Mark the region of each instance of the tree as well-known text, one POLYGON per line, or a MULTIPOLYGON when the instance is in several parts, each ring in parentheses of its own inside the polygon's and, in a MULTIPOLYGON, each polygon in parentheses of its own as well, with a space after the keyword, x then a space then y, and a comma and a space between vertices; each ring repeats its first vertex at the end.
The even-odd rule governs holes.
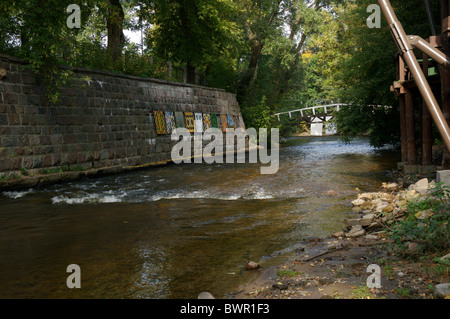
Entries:
POLYGON ((240 3, 240 10, 242 14, 239 23, 244 28, 250 48, 248 66, 239 82, 237 90, 239 100, 242 103, 251 105, 254 101, 255 89, 255 83, 258 71, 258 66, 260 62, 260 57, 267 40, 271 34, 277 33, 281 25, 279 17, 282 12, 281 10, 282 0, 245 0, 240 3))
MULTIPOLYGON (((380 29, 367 27, 366 20, 369 15, 365 9, 374 1, 362 0, 357 2, 349 1, 335 8, 336 14, 329 15, 325 23, 321 25, 319 34, 311 39, 310 46, 315 53, 312 60, 317 65, 315 72, 320 73, 321 83, 321 90, 328 93, 328 98, 355 105, 338 112, 337 119, 340 132, 348 138, 365 133, 370 135, 372 145, 377 146, 399 142, 399 116, 398 103, 389 88, 395 80, 395 67, 397 50, 384 18, 380 29), (378 105, 391 107, 373 107, 378 105)), ((416 34, 426 38, 430 33, 425 10, 416 10, 424 6, 422 0, 403 1, 393 0, 391 2, 400 20, 403 24, 408 34, 416 34)), ((435 0, 433 6, 438 7, 435 0)))
POLYGON ((108 12, 106 20, 107 29, 108 33, 108 39, 107 48, 110 53, 112 59, 115 60, 119 59, 121 57, 123 48, 125 41, 123 30, 124 19, 125 15, 121 4, 119 0, 108 0, 108 12))
POLYGON ((148 44, 156 56, 161 57, 178 64, 186 67, 187 73, 187 82, 196 84, 196 70, 206 71, 210 62, 229 48, 229 43, 233 43, 233 37, 236 33, 235 22, 230 19, 234 9, 232 1, 224 0, 176 0, 172 1, 158 0, 153 2, 153 14, 151 20, 155 27, 148 31, 148 44))

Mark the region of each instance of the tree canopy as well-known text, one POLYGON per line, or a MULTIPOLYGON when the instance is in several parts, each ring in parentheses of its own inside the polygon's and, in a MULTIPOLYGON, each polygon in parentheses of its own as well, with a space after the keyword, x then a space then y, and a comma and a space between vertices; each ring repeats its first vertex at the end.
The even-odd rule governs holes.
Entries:
MULTIPOLYGON (((248 126, 277 125, 272 114, 276 111, 328 101, 350 102, 354 106, 338 114, 337 121, 342 133, 349 137, 367 132, 372 138, 372 144, 378 146, 398 141, 398 102, 388 88, 395 79, 395 56, 397 51, 384 19, 380 29, 367 27, 366 20, 369 15, 366 8, 375 1, 369 0, 160 0, 84 0, 79 3, 81 10, 81 28, 70 29, 66 24, 67 15, 66 8, 74 1, 64 0, 12 0, 0 2, 0 52, 24 58, 30 61, 30 66, 48 80, 50 94, 56 94, 56 87, 63 84, 69 75, 58 69, 58 65, 78 66, 134 75, 180 81, 217 87, 236 93, 248 126), (141 34, 142 40, 135 44, 124 34, 127 29, 141 34), (374 105, 390 106, 377 109, 374 105)), ((393 5, 407 32, 427 37, 430 33, 423 0, 402 1, 392 0, 393 5)), ((439 30, 439 0, 432 0, 431 4, 439 30)))

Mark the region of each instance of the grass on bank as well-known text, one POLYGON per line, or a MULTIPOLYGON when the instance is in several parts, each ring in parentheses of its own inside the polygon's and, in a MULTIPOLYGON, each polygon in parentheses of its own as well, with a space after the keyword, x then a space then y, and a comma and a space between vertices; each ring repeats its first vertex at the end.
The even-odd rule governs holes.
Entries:
MULTIPOLYGON (((37 174, 43 175, 47 175, 52 174, 59 173, 63 174, 65 172, 80 171, 84 171, 87 169, 83 167, 78 165, 74 166, 65 165, 58 167, 54 168, 50 168, 40 169, 37 174)), ((8 176, 0 176, 0 182, 6 182, 12 180, 19 179, 23 177, 27 177, 32 175, 31 174, 25 167, 20 168, 20 173, 16 173, 12 175, 8 176)))
POLYGON ((390 236, 394 242, 394 250, 402 255, 407 254, 408 256, 417 257, 428 253, 447 254, 450 247, 450 234, 449 230, 450 212, 450 189, 441 183, 433 188, 428 196, 416 199, 408 204, 406 216, 405 220, 398 221, 391 227, 390 236), (414 251, 411 251, 411 242, 416 244, 414 251))

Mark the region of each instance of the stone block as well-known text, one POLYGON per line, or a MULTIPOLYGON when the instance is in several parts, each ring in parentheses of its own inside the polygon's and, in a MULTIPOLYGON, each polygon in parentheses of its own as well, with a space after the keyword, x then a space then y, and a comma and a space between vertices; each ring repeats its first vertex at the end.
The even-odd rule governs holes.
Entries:
POLYGON ((33 158, 31 157, 23 157, 22 160, 22 167, 23 167, 27 169, 32 169, 33 167, 33 158))
POLYGON ((8 125, 8 116, 5 114, 0 114, 0 125, 8 125))
POLYGON ((3 103, 6 104, 18 104, 18 97, 16 93, 3 93, 3 103))
POLYGON ((20 170, 21 168, 22 161, 21 158, 12 158, 11 161, 11 169, 14 170, 20 170))
POLYGON ((6 158, 2 158, 4 159, 0 159, 0 171, 6 171, 10 169, 10 159, 6 158))
POLYGON ((18 140, 16 136, 7 136, 5 137, 1 137, 0 142, 1 140, 1 144, 0 145, 3 147, 17 147, 18 145, 18 140))
POLYGON ((443 170, 441 171, 437 171, 437 183, 443 183, 448 187, 450 187, 450 170, 443 170))
POLYGON ((40 140, 39 136, 35 135, 30 135, 29 138, 29 145, 32 146, 39 145, 40 141, 40 140))
POLYGON ((419 169, 419 173, 422 175, 427 175, 432 174, 436 172, 436 166, 420 166, 419 169))
POLYGON ((27 103, 30 105, 39 106, 40 104, 40 99, 39 95, 27 95, 27 103))
POLYGON ((23 74, 21 75, 22 81, 22 83, 25 84, 33 85, 37 82, 36 81, 35 77, 29 74, 23 74))
POLYGON ((38 156, 33 158, 33 168, 42 168, 42 165, 43 161, 42 157, 38 156))
POLYGON ((50 145, 51 143, 51 137, 49 136, 40 136, 40 145, 50 145))
POLYGON ((52 156, 50 155, 45 155, 43 158, 43 167, 51 167, 52 165, 52 156))
POLYGON ((420 167, 417 165, 404 165, 404 173, 407 174, 420 174, 420 167))

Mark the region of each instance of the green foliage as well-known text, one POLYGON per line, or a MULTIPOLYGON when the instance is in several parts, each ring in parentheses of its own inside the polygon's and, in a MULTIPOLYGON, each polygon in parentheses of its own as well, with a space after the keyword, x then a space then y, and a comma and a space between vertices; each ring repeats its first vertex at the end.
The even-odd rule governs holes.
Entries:
POLYGON ((60 173, 64 172, 63 171, 63 170, 59 168, 48 168, 44 169, 40 169, 39 171, 39 174, 46 175, 60 173))
POLYGON ((277 276, 282 277, 293 277, 297 276, 301 274, 301 272, 290 270, 284 269, 286 270, 278 270, 277 272, 277 276))
POLYGON ((277 121, 275 125, 280 129, 280 135, 286 137, 291 136, 299 131, 300 131, 300 125, 297 125, 298 121, 294 119, 289 119, 291 118, 285 116, 280 118, 280 122, 277 121))
MULTIPOLYGON (((395 96, 388 90, 395 78, 395 57, 397 50, 384 19, 381 29, 369 29, 366 25, 367 7, 373 0, 346 1, 314 0, 162 0, 151 1, 135 0, 117 0, 125 14, 120 28, 143 31, 146 50, 128 41, 117 43, 119 56, 114 58, 106 43, 109 38, 108 22, 111 14, 111 0, 86 0, 80 3, 82 18, 82 29, 69 29, 66 25, 67 14, 65 10, 72 0, 10 0, 0 2, 0 52, 24 58, 30 61, 29 68, 39 74, 52 102, 56 102, 59 96, 58 88, 68 84, 72 75, 67 69, 58 68, 61 64, 109 71, 117 73, 179 81, 184 81, 182 70, 186 71, 189 82, 195 83, 195 73, 201 75, 204 84, 237 93, 247 125, 255 128, 279 126, 284 135, 294 130, 290 122, 274 123, 272 113, 291 105, 293 100, 302 105, 320 104, 324 101, 338 101, 355 105, 341 111, 337 117, 338 129, 348 140, 360 134, 370 135, 374 147, 399 141, 398 109, 395 96), (388 105, 392 108, 377 108, 366 105, 388 105), (168 62, 172 65, 174 73, 168 74, 168 62)), ((407 33, 429 37, 429 27, 421 0, 391 0, 395 10, 407 33)), ((431 0, 438 30, 440 0, 431 0)))
POLYGON ((187 67, 189 72, 192 68, 196 68, 201 71, 205 71, 211 62, 218 56, 226 52, 234 41, 236 34, 236 27, 234 22, 229 19, 230 12, 233 8, 231 1, 182 0, 170 1, 161 0, 153 2, 153 9, 155 13, 151 17, 151 22, 156 26, 148 32, 147 43, 156 56, 166 59, 187 67))
POLYGON ((273 112, 267 104, 264 96, 259 104, 248 106, 243 109, 243 117, 247 127, 251 127, 257 129, 262 128, 266 128, 270 129, 270 128, 274 127, 275 121, 275 117, 273 116, 273 112))
POLYGON ((450 210, 450 190, 441 184, 437 184, 432 190, 431 194, 425 198, 408 204, 408 212, 406 220, 398 222, 393 226, 391 233, 391 238, 395 241, 396 247, 400 253, 404 253, 407 248, 405 243, 409 241, 419 243, 418 252, 447 252, 450 242, 449 232, 450 210), (417 219, 416 214, 427 210, 431 210, 432 216, 424 219, 417 219))
POLYGON ((53 174, 57 174, 57 173, 61 174, 65 172, 78 171, 83 171, 86 169, 81 166, 77 165, 73 166, 66 165, 62 166, 53 168, 47 168, 41 169, 39 170, 39 174, 46 175, 53 174))
MULTIPOLYGON (((312 37, 310 44, 311 50, 314 54, 308 62, 313 68, 313 74, 317 74, 314 89, 320 95, 325 93, 328 99, 355 105, 350 108, 342 110, 337 116, 338 130, 344 136, 346 141, 363 134, 370 136, 372 145, 377 147, 387 144, 395 144, 399 140, 398 105, 394 94, 390 91, 390 87, 395 80, 395 71, 397 49, 383 16, 381 29, 367 27, 366 20, 369 15, 366 11, 369 4, 374 4, 373 0, 361 0, 359 1, 348 1, 341 5, 334 7, 334 14, 328 15, 324 18, 326 22, 320 26, 320 35, 312 37), (372 107, 368 105, 386 105, 392 107, 387 109, 372 107)), ((406 1, 392 0, 391 2, 397 15, 408 34, 417 34, 425 38, 429 37, 430 32, 423 1, 419 0, 406 1)), ((440 5, 439 0, 433 0, 431 4, 434 9, 435 21, 440 21, 439 12, 440 5)))
POLYGON ((370 290, 367 286, 368 285, 362 285, 360 286, 355 288, 351 293, 351 298, 354 299, 374 299, 374 295, 372 294, 370 290))
POLYGON ((398 109, 391 107, 380 106, 374 105, 351 105, 342 108, 337 114, 335 118, 338 126, 338 132, 343 135, 343 140, 346 142, 357 136, 364 134, 369 136, 371 144, 376 147, 381 147, 387 144, 395 144, 399 139, 399 132, 398 128, 399 118, 398 109))
POLYGON ((29 174, 28 170, 24 167, 22 167, 21 170, 20 169, 22 175, 25 176, 29 176, 29 174))

